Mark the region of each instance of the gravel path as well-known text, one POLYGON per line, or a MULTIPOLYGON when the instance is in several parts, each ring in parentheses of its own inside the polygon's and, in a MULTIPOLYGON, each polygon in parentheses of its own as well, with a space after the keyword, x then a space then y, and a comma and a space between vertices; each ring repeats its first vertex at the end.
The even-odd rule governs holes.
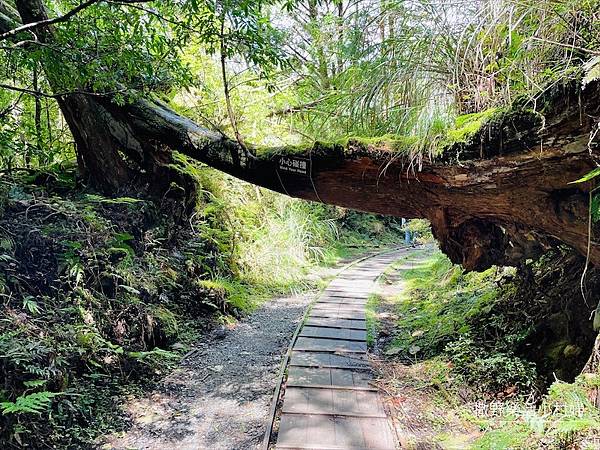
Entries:
POLYGON ((173 450, 178 449, 242 450, 258 448, 263 436, 273 390, 276 384, 279 366, 294 332, 311 297, 307 294, 271 300, 254 313, 230 330, 217 330, 197 345, 198 350, 187 358, 178 369, 166 378, 158 389, 144 398, 130 402, 128 409, 133 418, 134 425, 125 435, 107 437, 103 448, 124 450, 139 449, 173 450))

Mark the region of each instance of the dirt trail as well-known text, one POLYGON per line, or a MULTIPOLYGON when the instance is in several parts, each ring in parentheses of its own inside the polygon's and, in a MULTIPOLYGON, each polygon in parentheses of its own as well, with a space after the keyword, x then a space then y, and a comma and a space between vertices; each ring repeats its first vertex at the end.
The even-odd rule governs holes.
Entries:
POLYGON ((126 407, 133 419, 134 426, 123 435, 110 435, 101 447, 105 449, 170 449, 246 450, 258 448, 264 433, 266 421, 280 363, 305 308, 311 299, 311 295, 298 295, 271 300, 231 330, 219 330, 204 338, 197 346, 198 350, 187 358, 181 366, 164 380, 156 391, 149 393, 147 397, 133 401, 126 407))
POLYGON ((467 424, 459 415, 456 408, 449 405, 443 386, 431 378, 436 376, 423 362, 403 363, 393 354, 386 354, 385 349, 399 329, 399 319, 394 299, 407 287, 401 273, 418 267, 434 249, 427 246, 413 252, 408 252, 405 257, 399 260, 388 270, 375 291, 381 297, 376 313, 379 326, 378 335, 371 350, 371 361, 374 366, 377 380, 374 384, 378 387, 383 396, 386 407, 392 419, 401 448, 421 450, 466 450, 481 433, 477 429, 467 424))

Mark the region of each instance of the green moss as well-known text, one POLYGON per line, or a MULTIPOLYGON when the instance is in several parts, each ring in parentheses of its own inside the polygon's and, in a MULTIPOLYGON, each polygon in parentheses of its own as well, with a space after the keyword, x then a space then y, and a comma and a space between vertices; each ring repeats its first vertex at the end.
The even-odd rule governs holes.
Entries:
POLYGON ((557 342, 554 342, 543 350, 546 357, 550 360, 553 367, 558 366, 560 361, 564 358, 564 350, 569 344, 568 340, 565 339, 557 342))
POLYGON ((373 347, 379 328, 379 323, 377 317, 377 310, 381 301, 381 297, 372 293, 369 297, 365 307, 366 326, 367 330, 367 336, 366 340, 369 347, 373 347))
POLYGON ((521 448, 526 448, 526 443, 532 434, 531 430, 526 425, 522 424, 506 423, 502 428, 490 431, 476 441, 471 448, 473 450, 507 450, 521 448))
MULTIPOLYGON (((357 147, 361 147, 365 150, 373 150, 404 154, 421 153, 427 153, 434 156, 440 155, 448 145, 460 142, 468 142, 483 126, 502 112, 497 108, 491 108, 482 112, 463 115, 456 118, 454 125, 449 130, 445 118, 434 118, 426 127, 412 135, 387 134, 375 137, 351 136, 340 139, 330 144, 322 144, 326 147, 339 145, 343 147, 346 152, 353 150, 357 147)), ((294 147, 293 151, 299 152, 306 151, 306 147, 294 147)))
POLYGON ((179 321, 176 315, 171 311, 165 307, 161 306, 155 306, 150 309, 150 315, 155 318, 158 322, 161 330, 164 332, 166 336, 171 338, 177 336, 179 331, 179 321))
POLYGON ((277 147, 267 146, 258 146, 254 147, 254 151, 259 158, 265 159, 269 159, 276 156, 291 155, 297 155, 306 154, 310 150, 312 146, 308 144, 299 144, 297 145, 289 145, 277 147))
POLYGON ((586 389, 595 389, 600 388, 600 373, 586 373, 579 376, 575 381, 586 389))
POLYGON ((192 160, 183 154, 178 152, 172 152, 172 158, 173 162, 168 166, 171 168, 181 173, 188 175, 193 178, 199 181, 201 180, 201 173, 199 168, 197 164, 192 160))
POLYGON ((418 136, 406 136, 390 134, 374 137, 350 136, 329 142, 322 142, 318 141, 312 144, 306 144, 292 145, 277 147, 256 147, 255 150, 258 156, 265 159, 269 159, 275 156, 292 155, 306 155, 310 153, 313 157, 339 156, 343 157, 344 153, 354 151, 358 148, 362 149, 366 151, 371 150, 384 151, 394 153, 407 153, 417 145, 419 141, 418 136))
POLYGON ((375 148, 381 151, 387 151, 397 153, 406 153, 418 143, 418 137, 414 136, 407 136, 391 134, 386 134, 386 135, 375 137, 367 137, 351 136, 338 142, 346 148, 353 146, 360 146, 366 148, 375 148))
POLYGON ((424 154, 434 157, 442 155, 445 150, 456 144, 469 144, 484 126, 488 126, 492 131, 489 139, 497 139, 496 129, 510 123, 520 130, 529 130, 540 124, 543 118, 541 114, 515 102, 511 108, 490 108, 480 112, 461 115, 455 118, 453 123, 449 124, 449 120, 446 115, 433 117, 424 123, 419 123, 411 133, 406 135, 394 134, 386 134, 372 137, 351 135, 329 142, 317 142, 313 144, 292 145, 275 148, 257 148, 257 154, 262 157, 270 158, 276 155, 305 155, 310 152, 313 156, 337 156, 342 157, 346 154, 362 150, 366 152, 385 152, 403 154, 424 154))
POLYGON ((256 153, 262 157, 270 158, 276 155, 301 155, 310 152, 314 155, 334 155, 338 153, 341 157, 340 150, 346 153, 354 151, 358 148, 367 151, 379 151, 402 154, 425 153, 435 156, 439 155, 449 146, 456 143, 468 143, 484 125, 498 117, 503 116, 506 112, 497 108, 491 108, 484 111, 458 116, 455 120, 453 126, 449 127, 445 118, 434 118, 426 127, 412 135, 387 134, 373 137, 353 136, 344 137, 332 142, 319 142, 312 144, 293 145, 275 148, 258 148, 256 153))
POLYGON ((499 111, 497 108, 491 108, 481 112, 462 115, 457 117, 453 129, 448 130, 446 143, 451 144, 449 143, 467 142, 480 130, 482 126, 492 119, 499 111))

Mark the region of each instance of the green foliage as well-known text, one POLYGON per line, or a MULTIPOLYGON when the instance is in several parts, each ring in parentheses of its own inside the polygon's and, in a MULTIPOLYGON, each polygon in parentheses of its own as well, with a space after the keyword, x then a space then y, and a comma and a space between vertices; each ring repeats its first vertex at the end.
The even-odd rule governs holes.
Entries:
POLYGON ((379 243, 393 243, 400 230, 397 220, 368 214, 363 214, 318 204, 311 204, 279 195, 233 179, 216 171, 206 171, 201 175, 204 185, 212 191, 204 200, 194 225, 197 231, 215 244, 222 254, 211 274, 212 278, 207 283, 219 283, 220 287, 229 293, 228 300, 236 309, 247 310, 253 303, 248 304, 242 297, 263 296, 255 289, 285 291, 296 285, 304 278, 306 271, 316 263, 332 260, 347 245, 363 244, 367 240, 372 239, 379 243), (251 293, 244 293, 240 299, 233 293, 244 289, 238 282, 252 286, 251 293))
POLYGON ((460 336, 457 340, 450 342, 445 348, 445 353, 454 366, 454 372, 470 384, 475 386, 483 392, 499 392, 508 387, 516 386, 522 392, 529 393, 537 381, 536 365, 513 354, 489 350, 483 351, 469 336, 460 336))
POLYGON ((491 288, 495 274, 495 268, 482 273, 470 273, 463 275, 461 267, 453 265, 441 252, 436 252, 427 258, 418 260, 408 269, 402 272, 407 287, 397 300, 400 330, 392 346, 401 348, 405 352, 419 348, 415 353, 420 357, 432 356, 442 351, 447 343, 457 338, 457 335, 467 335, 471 329, 467 319, 490 307, 497 293, 491 288))
POLYGON ((0 436, 0 446, 25 446, 40 440, 45 446, 61 448, 86 448, 98 435, 125 427, 120 401, 125 395, 148 386, 174 366, 202 331, 212 323, 230 322, 252 310, 274 293, 297 291, 317 282, 304 283, 306 272, 322 262, 335 263, 346 246, 365 242, 394 242, 399 228, 394 220, 293 200, 240 182, 208 168, 188 164, 181 167, 193 173, 200 187, 196 214, 183 225, 158 212, 150 202, 127 197, 108 198, 88 190, 63 193, 60 179, 43 188, 22 180, 13 180, 6 192, 0 224, 0 372, 3 378, 1 426, 7 431, 0 436))
POLYGON ((27 311, 29 313, 33 315, 37 315, 40 314, 41 310, 38 304, 32 296, 27 296, 23 298, 23 309, 27 311))
POLYGON ((254 228, 248 222, 248 218, 252 221, 259 219, 259 215, 242 217, 242 225, 238 228, 247 234, 239 247, 241 278, 250 281, 268 280, 285 284, 300 280, 304 273, 302 269, 308 266, 310 261, 322 259, 326 247, 337 238, 338 226, 334 219, 327 217, 327 208, 309 205, 303 202, 292 201, 278 197, 269 207, 256 212, 260 215, 261 226, 254 228))
POLYGON ((600 428, 600 415, 597 409, 590 401, 586 393, 585 383, 581 378, 572 383, 557 381, 552 384, 539 409, 528 408, 524 406, 520 408, 513 408, 511 412, 505 412, 498 417, 488 421, 486 432, 474 444, 473 449, 503 448, 513 448, 536 449, 542 444, 551 449, 560 449, 578 446, 585 449, 585 443, 588 439, 592 446, 595 438, 600 428))
POLYGON ((510 422, 505 422, 501 428, 489 431, 476 441, 471 448, 473 450, 505 450, 521 448, 527 448, 526 442, 531 435, 531 431, 524 424, 514 424, 510 422))
POLYGON ((134 248, 133 250, 129 242, 135 238, 132 234, 126 232, 124 233, 115 233, 112 240, 108 244, 108 252, 121 258, 119 263, 122 265, 130 265, 135 254, 134 248))
MULTIPOLYGON (((228 310, 235 311, 241 313, 250 313, 264 299, 273 292, 264 286, 258 285, 249 285, 238 280, 217 277, 209 280, 201 280, 197 283, 204 288, 208 289, 218 297, 223 297, 228 310)), ((207 301, 207 305, 211 306, 216 310, 220 309, 218 305, 207 301)))
POLYGON ((178 360, 182 356, 177 353, 164 350, 159 348, 155 348, 155 349, 148 351, 129 352, 128 355, 132 358, 147 365, 152 368, 163 364, 165 360, 178 360))
MULTIPOLYGON (((590 212, 593 222, 598 222, 600 219, 600 197, 597 193, 591 197, 590 212)), ((594 180, 600 173, 600 167, 597 167, 586 174, 582 177, 577 180, 569 182, 569 184, 583 183, 594 180)))
MULTIPOLYGON (((434 5, 429 1, 404 2, 385 1, 378 8, 351 6, 344 1, 320 1, 312 3, 234 0, 219 2, 188 0, 177 2, 150 2, 146 6, 98 1, 69 20, 55 25, 56 38, 52 45, 36 46, 17 45, 1 51, 6 85, 30 86, 34 77, 37 91, 82 91, 109 94, 117 104, 148 93, 173 102, 180 111, 211 128, 232 132, 224 99, 221 55, 225 61, 231 101, 238 128, 248 142, 269 146, 294 145, 317 140, 335 142, 344 136, 402 136, 390 146, 402 149, 413 158, 438 154, 444 143, 465 142, 478 130, 494 107, 508 105, 518 96, 535 99, 545 86, 566 77, 585 76, 588 83, 596 75, 598 47, 598 0, 580 0, 505 2, 500 5, 476 2, 457 9, 454 4, 434 5)), ((46 96, 25 95, 6 89, 0 95, 0 161, 3 167, 27 166, 44 167, 73 158, 72 136, 60 118, 57 102, 46 96)), ((76 6, 77 1, 47 1, 51 17, 76 6)))
MULTIPOLYGON (((35 414, 39 415, 47 411, 53 399, 59 393, 55 393, 46 391, 42 391, 26 395, 22 395, 16 398, 15 402, 0 402, 0 407, 3 415, 14 414, 35 414)), ((28 387, 32 387, 30 383, 28 387)))
POLYGON ((481 273, 463 273, 461 268, 453 265, 441 252, 424 251, 420 256, 418 252, 413 259, 396 262, 393 267, 400 272, 404 286, 403 292, 394 301, 399 318, 396 336, 386 351, 390 355, 397 355, 409 361, 425 359, 441 355, 451 363, 453 376, 473 386, 482 394, 498 393, 507 388, 517 388, 517 392, 526 395, 534 389, 538 380, 538 375, 534 364, 515 354, 516 347, 528 334, 515 325, 516 330, 505 324, 504 320, 494 319, 491 312, 503 294, 495 283, 499 270, 493 268, 481 273), (479 323, 484 316, 488 321, 484 330, 479 323))
POLYGON ((405 224, 402 231, 407 231, 412 234, 413 239, 416 243, 423 244, 429 244, 433 243, 434 239, 432 233, 430 223, 425 219, 409 219, 405 224))
MULTIPOLYGON (((150 379, 168 368, 198 332, 198 317, 222 320, 250 311, 269 294, 303 288, 301 281, 312 266, 348 255, 366 243, 396 243, 401 229, 398 221, 292 200, 240 183, 174 154, 172 166, 198 182, 197 211, 185 225, 158 216, 154 204, 130 197, 111 198, 78 189, 73 138, 51 93, 79 91, 122 105, 140 96, 159 96, 193 120, 224 132, 240 131, 248 142, 293 150, 313 141, 352 142, 406 154, 417 166, 425 154, 434 158, 445 145, 469 141, 496 113, 520 95, 532 104, 545 87, 566 78, 582 77, 586 84, 598 78, 599 38, 598 0, 474 2, 467 4, 385 1, 374 7, 340 1, 286 2, 231 0, 216 2, 186 0, 175 2, 97 2, 67 21, 54 24, 56 36, 50 43, 30 42, 31 33, 21 33, 0 49, 3 88, 0 92, 0 170, 26 169, 25 181, 46 189, 0 179, 0 363, 5 378, 1 445, 19 445, 45 435, 45 446, 81 447, 92 443, 95 434, 115 427, 112 392, 122 395, 136 380, 150 379), (225 105, 223 67, 239 130, 232 130, 225 105), (37 416, 26 422, 19 414, 37 416)), ((495 270, 467 275, 438 254, 406 271, 407 294, 397 301, 402 323, 393 345, 406 360, 444 354, 454 362, 453 373, 468 381, 481 380, 483 390, 496 391, 515 384, 525 391, 532 386, 533 368, 513 353, 530 331, 523 321, 501 311, 495 270)), ((567 437, 593 427, 589 417, 563 421, 550 429, 567 437)), ((51 18, 81 4, 75 0, 46 1, 51 18)), ((413 220, 404 228, 431 239, 426 224, 413 220)), ((593 220, 600 220, 598 195, 590 204, 593 220)), ((592 181, 599 173, 594 170, 576 182, 592 181)), ((511 436, 496 435, 496 440, 510 445, 511 436)), ((376 324, 370 319, 370 341, 376 324)))
POLYGON ((256 69, 264 75, 274 66, 283 63, 284 56, 280 49, 281 43, 281 36, 273 26, 265 12, 273 1, 226 0, 218 3, 203 1, 192 1, 184 2, 183 13, 187 15, 190 26, 197 31, 192 37, 201 42, 208 54, 218 53, 228 59, 241 55, 256 69))
POLYGON ((368 346, 372 347, 378 334, 379 324, 376 317, 378 306, 381 300, 380 296, 374 295, 370 295, 368 299, 367 303, 365 307, 366 325, 367 333, 366 341, 368 346))
POLYGON ((574 383, 568 383, 557 381, 550 387, 548 394, 544 399, 541 409, 541 413, 547 413, 551 418, 548 423, 549 433, 562 437, 566 437, 571 434, 593 430, 600 430, 600 413, 589 399, 584 380, 580 378, 574 383))
MULTIPOLYGON (((0 292, 3 303, 0 313, 0 358, 4 382, 2 395, 3 425, 2 446, 23 445, 40 440, 50 447, 84 447, 90 444, 96 435, 121 426, 113 396, 145 380, 149 382, 173 364, 198 333, 194 319, 202 310, 202 290, 192 287, 193 268, 171 255, 162 245, 166 222, 147 222, 143 202, 136 201, 136 210, 131 209, 132 202, 104 199, 97 195, 90 197, 75 192, 63 197, 31 185, 19 184, 20 196, 8 199, 4 213, 0 218, 1 230, 11 229, 10 242, 4 236, 0 269, 5 286, 0 292), (122 386, 107 388, 104 376, 122 386), (168 277, 171 273, 183 274, 176 284, 168 277), (30 211, 27 220, 23 220, 21 212, 30 211), (142 249, 138 256, 134 248, 142 249)), ((195 241, 188 235, 176 244, 183 249, 195 241)))
POLYGON ((570 184, 577 183, 581 183, 589 181, 595 178, 600 175, 600 167, 592 170, 582 177, 570 183, 570 184))
MULTIPOLYGON (((557 367, 553 369, 553 381, 546 394, 542 394, 544 365, 543 356, 527 350, 531 343, 539 344, 539 330, 556 330, 555 341, 549 341, 561 361, 572 364, 564 349, 575 347, 568 338, 561 319, 562 309, 557 313, 547 307, 556 295, 563 299, 564 291, 553 292, 544 281, 552 283, 563 275, 565 263, 558 255, 542 259, 531 266, 535 280, 514 278, 519 273, 503 270, 504 280, 494 269, 481 274, 464 274, 436 251, 427 248, 395 263, 391 274, 400 275, 401 283, 407 294, 393 299, 399 317, 395 339, 385 353, 389 356, 411 364, 411 385, 420 390, 434 388, 436 399, 451 411, 449 415, 457 415, 481 431, 482 435, 463 448, 484 449, 593 448, 600 426, 600 414, 593 402, 600 380, 598 373, 586 373, 577 377, 573 383, 555 380, 564 374, 557 367), (528 291, 533 284, 541 299, 528 291)), ((442 445, 449 441, 446 436, 437 436, 442 445)), ((584 316, 588 318, 588 308, 584 308, 584 316)))

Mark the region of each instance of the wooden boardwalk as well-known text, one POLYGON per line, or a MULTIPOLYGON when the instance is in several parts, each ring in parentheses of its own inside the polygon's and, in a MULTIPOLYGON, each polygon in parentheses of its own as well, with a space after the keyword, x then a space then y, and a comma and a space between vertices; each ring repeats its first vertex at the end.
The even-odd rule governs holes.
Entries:
POLYGON ((372 376, 367 357, 365 306, 369 295, 373 290, 375 281, 388 265, 400 257, 406 250, 399 250, 371 257, 347 269, 332 282, 312 308, 292 350, 276 448, 282 450, 391 450, 397 449, 396 441, 377 390, 370 383, 372 376))

